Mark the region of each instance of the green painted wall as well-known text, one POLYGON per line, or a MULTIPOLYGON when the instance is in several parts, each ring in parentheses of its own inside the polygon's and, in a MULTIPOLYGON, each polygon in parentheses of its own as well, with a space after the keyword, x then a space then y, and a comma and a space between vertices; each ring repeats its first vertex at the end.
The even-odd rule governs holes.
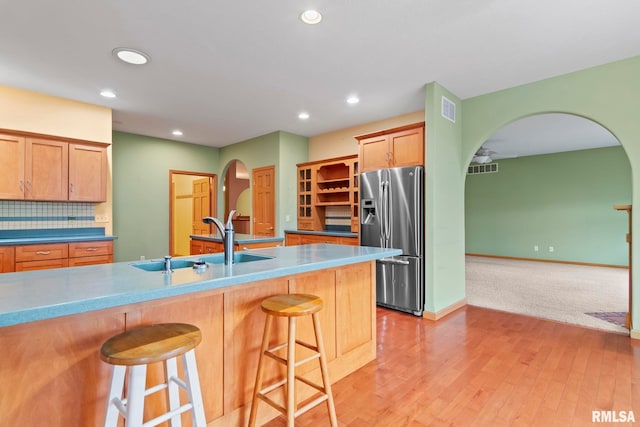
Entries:
POLYGON ((626 154, 621 147, 605 148, 501 160, 498 173, 471 175, 467 176, 465 190, 466 252, 470 253, 616 265, 628 265, 628 247, 624 237, 627 232, 627 214, 613 210, 613 204, 629 204, 631 200, 631 170, 626 154), (549 246, 554 246, 554 252, 549 252, 549 246), (538 245, 539 251, 534 251, 534 245, 538 245))
POLYGON ((308 138, 285 132, 280 132, 280 174, 282 178, 279 182, 279 190, 277 218, 277 229, 283 233, 279 234, 284 236, 283 231, 287 229, 297 229, 297 169, 296 164, 308 161, 308 138))
POLYGON ((115 243, 115 261, 137 260, 144 255, 147 259, 162 257, 168 253, 169 203, 169 169, 218 174, 218 217, 222 216, 224 208, 222 188, 224 175, 230 161, 236 159, 241 160, 250 172, 254 168, 272 165, 276 166, 276 204, 277 226, 276 235, 283 236, 283 229, 295 227, 296 200, 295 187, 296 169, 294 164, 308 161, 308 138, 284 132, 276 132, 220 148, 203 146, 120 132, 113 132, 113 212, 115 243), (284 221, 286 215, 290 216, 290 226, 284 221))
POLYGON ((114 233, 117 238, 114 243, 115 262, 136 260, 143 256, 148 259, 161 257, 169 253, 169 170, 174 169, 210 173, 218 173, 218 148, 209 147, 120 132, 113 132, 112 160, 113 164, 113 211, 114 233))
MULTIPOLYGON (((592 68, 509 89, 480 96, 462 101, 463 112, 460 180, 462 180, 473 154, 488 137, 508 123, 527 116, 540 113, 558 112, 574 114, 588 118, 602 125, 614 134, 621 143, 628 157, 632 173, 632 204, 640 204, 640 176, 633 172, 640 170, 640 97, 640 56, 629 59, 592 68)), ((633 293, 632 321, 635 327, 631 334, 640 338, 640 257, 640 239, 634 239, 633 244, 634 257, 632 261, 634 286, 633 293)), ((456 211, 448 218, 438 218, 439 222, 431 227, 464 228, 464 222, 456 211)), ((633 224, 640 224, 639 209, 633 211, 633 224)), ((427 251, 439 251, 439 245, 427 246, 427 251)), ((427 140, 427 159, 429 159, 429 140, 427 140)), ((464 248, 464 237, 460 245, 464 248)))
POLYGON ((425 311, 435 313, 461 301, 465 298, 464 221, 464 178, 461 174, 463 158, 460 153, 462 112, 460 100, 436 82, 426 85, 425 120, 426 124, 425 179, 425 311), (456 123, 442 117, 440 107, 443 95, 456 104, 456 123))
MULTIPOLYGON (((308 138, 280 131, 272 133, 224 147, 220 149, 220 159, 221 177, 225 173, 230 161, 235 159, 240 160, 245 164, 250 174, 253 168, 275 165, 276 174, 276 236, 284 236, 284 229, 296 227, 296 164, 307 161, 308 155, 308 138), (285 221, 289 215, 289 222, 285 221)), ((219 202, 218 213, 221 217, 224 208, 223 204, 219 202)), ((222 195, 222 185, 220 181, 218 192, 222 195)))

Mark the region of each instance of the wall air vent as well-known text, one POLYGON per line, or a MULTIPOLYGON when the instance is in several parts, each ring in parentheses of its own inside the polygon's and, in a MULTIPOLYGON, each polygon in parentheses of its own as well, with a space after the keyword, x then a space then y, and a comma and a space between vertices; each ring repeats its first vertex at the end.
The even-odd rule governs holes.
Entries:
POLYGON ((452 122, 455 123, 456 106, 454 102, 443 96, 442 95, 441 102, 441 115, 452 122))
POLYGON ((473 164, 468 167, 467 175, 483 174, 492 173, 498 173, 498 163, 489 163, 485 164, 473 164))

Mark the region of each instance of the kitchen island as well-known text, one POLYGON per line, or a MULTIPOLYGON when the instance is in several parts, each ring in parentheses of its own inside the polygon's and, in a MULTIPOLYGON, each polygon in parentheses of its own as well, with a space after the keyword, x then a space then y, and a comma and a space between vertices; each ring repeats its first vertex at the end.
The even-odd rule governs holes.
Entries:
MULTIPOLYGON (((207 420, 210 426, 245 426, 256 370, 264 317, 258 305, 267 296, 283 293, 313 293, 323 298, 324 307, 320 314, 331 379, 337 381, 375 358, 375 259, 399 254, 399 250, 339 245, 319 244, 254 250, 248 253, 259 255, 265 259, 225 266, 211 262, 205 270, 189 268, 176 269, 170 275, 159 271, 147 271, 125 262, 113 264, 20 273, 6 273, 0 277, 0 346, 3 350, 0 373, 3 380, 0 403, 0 425, 40 425, 45 419, 48 426, 80 426, 101 425, 109 382, 110 367, 99 360, 98 350, 104 340, 129 328, 160 322, 182 322, 194 324, 202 330, 203 340, 196 351, 207 420)), ((302 319, 299 326, 301 339, 310 339, 311 324, 302 319)), ((261 423, 276 415, 275 411, 262 405, 259 414, 261 423)), ((273 325, 278 339, 285 340, 285 323, 273 325)), ((158 397, 149 401, 150 406, 163 406, 165 401, 158 397)), ((160 366, 151 366, 151 377, 161 375, 160 366)), ((309 372, 312 378, 320 373, 316 367, 309 372)), ((200 257, 188 257, 180 260, 195 260, 200 257)))

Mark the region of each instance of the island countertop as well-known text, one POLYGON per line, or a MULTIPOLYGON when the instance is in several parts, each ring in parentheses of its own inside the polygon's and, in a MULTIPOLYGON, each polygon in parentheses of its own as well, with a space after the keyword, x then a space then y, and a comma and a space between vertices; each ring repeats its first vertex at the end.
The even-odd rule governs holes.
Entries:
MULTIPOLYGON (((5 273, 0 276, 0 327, 7 326, 164 298, 312 271, 369 261, 401 254, 401 250, 342 245, 316 244, 296 246, 268 248, 249 251, 250 253, 273 257, 268 259, 225 266, 221 264, 210 264, 205 271, 197 271, 191 268, 176 269, 172 274, 166 274, 160 271, 144 271, 131 265, 145 261, 127 262, 16 273, 5 273)), ((173 259, 198 260, 200 255, 173 259)))

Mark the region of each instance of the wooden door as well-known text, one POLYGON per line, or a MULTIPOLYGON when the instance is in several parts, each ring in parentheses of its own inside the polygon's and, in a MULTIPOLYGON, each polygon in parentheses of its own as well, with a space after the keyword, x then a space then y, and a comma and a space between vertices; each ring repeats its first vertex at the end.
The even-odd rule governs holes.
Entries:
POLYGON ((253 180, 253 186, 252 190, 253 198, 253 209, 254 227, 253 232, 255 235, 270 236, 275 236, 275 166, 270 166, 266 167, 258 168, 252 170, 253 180))
POLYGON ((0 273, 13 272, 15 267, 15 259, 14 255, 15 251, 13 246, 4 246, 0 248, 0 273))
POLYGON ((410 166, 417 166, 424 165, 424 128, 420 127, 390 134, 389 137, 389 144, 392 155, 391 167, 410 166))
POLYGON ((385 168, 389 167, 390 154, 389 151, 389 144, 387 135, 380 135, 360 140, 359 153, 360 170, 363 172, 385 168))
POLYGON ((210 178, 202 178, 200 179, 195 179, 192 183, 192 203, 193 207, 192 228, 193 234, 209 234, 210 229, 209 225, 202 222, 202 217, 211 216, 210 205, 211 207, 210 198, 210 178))
POLYGON ((0 134, 0 199, 24 199, 24 194, 25 155, 25 138, 20 136, 0 134))
POLYGON ((69 144, 69 201, 76 201, 102 202, 106 201, 107 162, 106 147, 80 144, 69 144))
POLYGON ((68 163, 69 158, 68 151, 69 144, 67 142, 35 138, 27 138, 26 151, 25 179, 26 183, 25 199, 36 200, 47 200, 64 201, 68 200, 68 184, 69 180, 68 173, 69 172, 68 163))

